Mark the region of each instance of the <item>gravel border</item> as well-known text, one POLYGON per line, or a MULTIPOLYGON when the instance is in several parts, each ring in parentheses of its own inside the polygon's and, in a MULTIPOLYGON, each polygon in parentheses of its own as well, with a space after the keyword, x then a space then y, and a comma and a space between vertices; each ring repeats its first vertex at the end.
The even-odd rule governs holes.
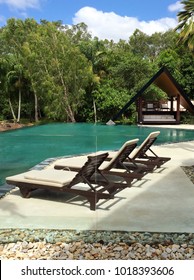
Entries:
POLYGON ((91 231, 59 230, 35 229, 6 229, 4 230, 0 230, 0 259, 3 260, 9 259, 20 260, 76 260, 101 260, 106 259, 117 260, 115 259, 125 260, 129 259, 134 260, 151 260, 155 259, 160 260, 177 260, 194 259, 194 233, 159 233, 145 232, 91 231))
POLYGON ((136 243, 155 245, 161 244, 165 246, 175 244, 173 243, 181 244, 186 243, 194 246, 194 233, 171 233, 149 232, 137 232, 115 231, 97 231, 85 230, 81 231, 71 230, 42 229, 2 229, 0 232, 0 244, 14 243, 19 242, 43 242, 53 244, 60 242, 70 243, 79 241, 81 240, 86 243, 99 243, 103 244, 124 242, 129 245, 136 243))

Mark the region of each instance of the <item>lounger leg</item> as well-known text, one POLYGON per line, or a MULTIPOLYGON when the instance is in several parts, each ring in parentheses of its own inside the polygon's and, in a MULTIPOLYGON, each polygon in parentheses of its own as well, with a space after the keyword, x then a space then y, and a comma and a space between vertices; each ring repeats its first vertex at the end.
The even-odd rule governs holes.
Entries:
POLYGON ((20 191, 23 197, 25 198, 29 198, 31 194, 31 192, 35 189, 31 189, 20 187, 20 191))
POLYGON ((95 211, 96 209, 96 203, 97 203, 99 199, 95 196, 91 196, 93 197, 87 197, 88 200, 90 204, 90 210, 95 211))

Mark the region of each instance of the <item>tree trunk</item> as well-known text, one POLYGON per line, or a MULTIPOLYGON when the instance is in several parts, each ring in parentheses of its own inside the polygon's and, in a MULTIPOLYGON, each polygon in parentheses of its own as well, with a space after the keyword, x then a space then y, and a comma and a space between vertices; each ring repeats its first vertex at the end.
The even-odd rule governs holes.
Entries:
POLYGON ((21 88, 19 88, 19 94, 18 107, 18 111, 17 122, 19 123, 20 122, 21 108, 21 88))
POLYGON ((31 82, 34 95, 34 111, 35 115, 34 116, 35 122, 38 122, 39 121, 38 112, 38 103, 37 92, 35 88, 33 79, 31 79, 31 82))
POLYGON ((61 82, 62 85, 64 90, 64 97, 65 103, 67 107, 66 106, 66 111, 68 115, 68 116, 73 123, 76 122, 74 115, 74 114, 71 107, 69 103, 68 96, 68 91, 64 81, 63 76, 60 70, 59 63, 58 59, 56 57, 55 59, 57 67, 57 68, 61 82))
POLYGON ((72 110, 70 105, 69 104, 68 99, 67 95, 68 97, 67 90, 64 84, 63 83, 64 89, 64 99, 67 107, 66 108, 66 112, 68 116, 71 121, 71 122, 75 123, 76 122, 73 111, 72 110))
POLYGON ((95 125, 97 122, 97 113, 95 100, 93 100, 94 116, 95 125))
POLYGON ((16 122, 16 118, 13 108, 10 98, 8 100, 11 111, 14 121, 15 122, 16 122))
POLYGON ((36 94, 34 91, 34 99, 35 103, 34 107, 35 111, 35 122, 38 122, 39 121, 38 112, 38 99, 36 94))

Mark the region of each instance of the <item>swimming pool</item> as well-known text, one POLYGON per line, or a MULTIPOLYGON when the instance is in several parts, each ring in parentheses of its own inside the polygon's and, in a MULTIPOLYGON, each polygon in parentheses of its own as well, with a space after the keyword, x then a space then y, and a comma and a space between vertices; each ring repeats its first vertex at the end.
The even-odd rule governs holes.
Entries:
POLYGON ((161 133, 155 144, 160 144, 194 140, 194 133, 192 130, 172 129, 148 127, 143 127, 123 125, 112 126, 81 123, 77 123, 73 124, 69 123, 57 123, 53 124, 48 124, 39 126, 29 127, 17 130, 9 131, 0 133, 0 185, 5 184, 5 177, 25 171, 48 158, 69 155, 73 155, 92 152, 99 150, 110 150, 119 149, 125 141, 135 138, 139 138, 141 143, 150 132, 158 130, 162 132, 161 133))

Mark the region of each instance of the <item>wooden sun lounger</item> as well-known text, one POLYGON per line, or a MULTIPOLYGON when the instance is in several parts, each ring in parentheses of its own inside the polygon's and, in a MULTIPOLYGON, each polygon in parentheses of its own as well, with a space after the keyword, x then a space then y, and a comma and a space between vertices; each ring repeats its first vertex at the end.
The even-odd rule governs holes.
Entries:
MULTIPOLYGON (((160 131, 157 131, 150 133, 140 146, 133 150, 125 160, 123 163, 124 164, 124 168, 130 168, 128 169, 138 170, 138 168, 141 168, 141 164, 142 164, 147 167, 147 171, 150 172, 157 168, 161 167, 161 166, 172 158, 168 157, 162 157, 157 155, 151 148, 151 147, 157 139, 160 133, 160 131)), ((115 156, 117 152, 109 152, 109 157, 105 160, 110 160, 115 156)))
POLYGON ((131 158, 132 159, 134 163, 141 163, 146 165, 152 169, 161 167, 162 165, 171 159, 170 157, 166 157, 158 156, 151 148, 151 147, 155 142, 160 133, 160 131, 157 131, 150 133, 148 136, 138 148, 132 153, 131 158))
MULTIPOLYGON (((132 179, 140 179, 149 172, 151 172, 156 168, 158 168, 171 159, 170 157, 163 157, 159 156, 152 151, 151 147, 157 139, 161 131, 156 131, 151 133, 150 133, 140 146, 136 149, 137 145, 138 139, 133 139, 135 140, 128 141, 123 145, 119 151, 113 152, 109 152, 109 156, 105 160, 105 162, 101 165, 99 169, 102 174, 108 174, 114 170, 115 174, 118 172, 121 174, 121 169, 126 170, 122 173, 122 177, 127 176, 132 179)), ((56 169, 67 169, 75 171, 79 170, 82 162, 85 160, 85 155, 80 157, 71 159, 63 159, 58 161, 55 166, 56 169)))
MULTIPOLYGON (((49 168, 41 170, 33 170, 13 176, 7 177, 6 182, 11 185, 19 187, 21 193, 24 198, 29 198, 32 191, 39 189, 43 189, 61 192, 71 193, 85 197, 89 201, 91 210, 96 210, 96 203, 101 199, 107 199, 114 198, 115 194, 125 188, 130 186, 130 182, 126 179, 124 184, 123 178, 117 176, 113 178, 102 175, 99 176, 98 170, 100 165, 104 162, 108 155, 108 153, 104 153, 96 156, 88 156, 88 159, 82 167, 78 172, 63 170, 56 170, 53 168, 49 168), (86 184, 87 188, 80 185, 83 183, 86 184)), ((111 174, 115 176, 117 174, 111 174)))
MULTIPOLYGON (((131 162, 132 168, 128 164, 127 160, 132 152, 136 147, 139 139, 137 138, 126 142, 120 149, 120 150, 116 152, 114 156, 108 160, 107 161, 107 157, 105 160, 99 168, 98 173, 102 175, 114 175, 122 177, 126 180, 131 181, 135 179, 140 179, 147 173, 148 169, 149 168, 145 165, 131 162), (127 163, 126 165, 125 162, 127 163)), ((69 158, 58 160, 55 165, 54 168, 59 170, 61 169, 75 171, 79 171, 83 163, 86 159, 86 156, 81 156, 79 157, 69 158)))

